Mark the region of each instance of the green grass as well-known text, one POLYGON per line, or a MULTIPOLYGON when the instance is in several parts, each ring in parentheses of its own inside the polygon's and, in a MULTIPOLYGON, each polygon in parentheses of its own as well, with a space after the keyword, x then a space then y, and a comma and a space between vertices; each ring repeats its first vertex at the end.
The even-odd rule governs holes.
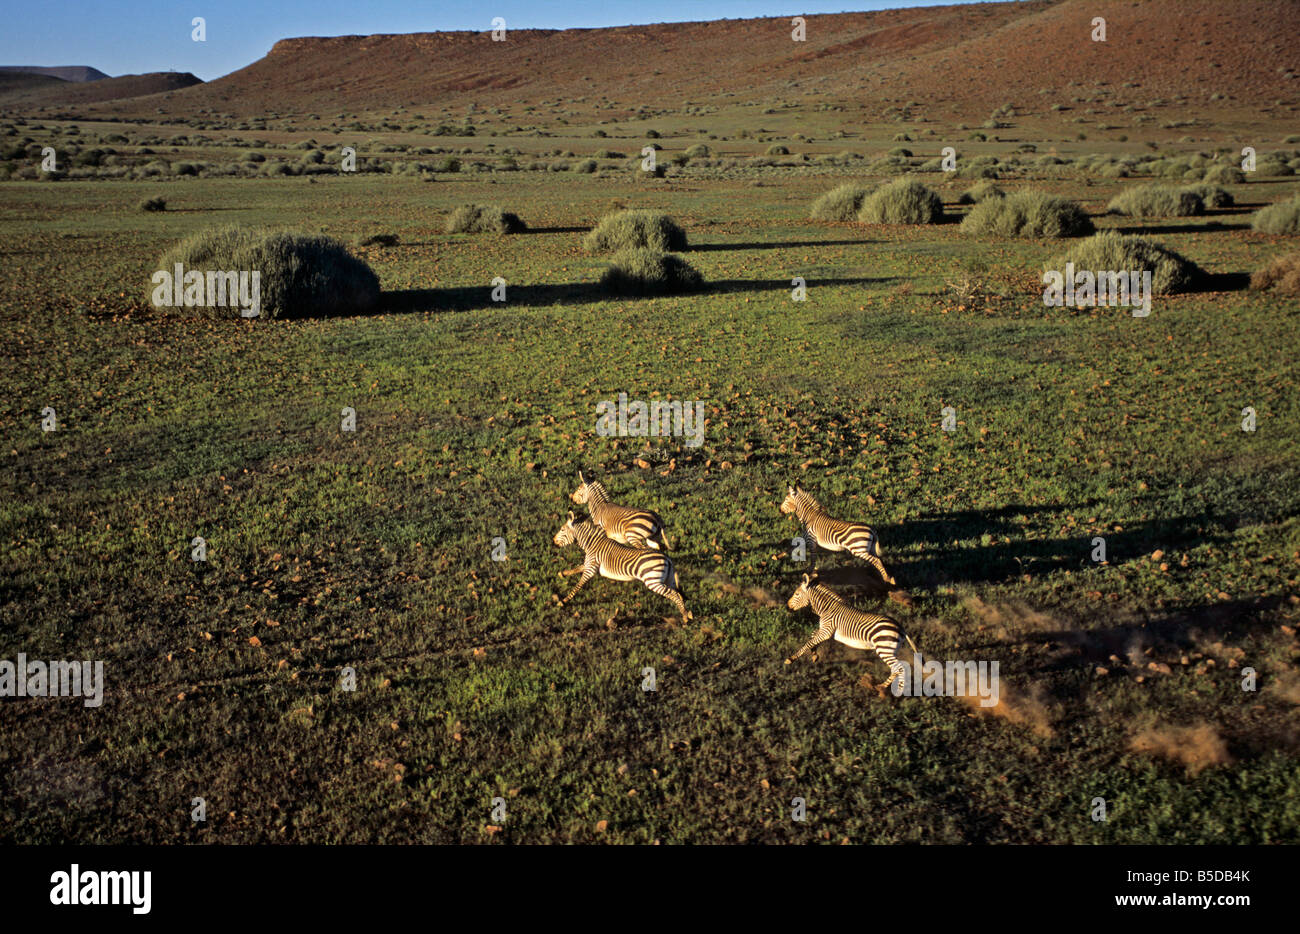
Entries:
MULTIPOLYGON (((820 175, 702 176, 679 189, 650 185, 619 196, 681 219, 706 285, 695 295, 611 299, 597 287, 605 262, 581 251, 582 231, 608 210, 612 184, 582 173, 523 173, 497 180, 462 173, 431 184, 390 176, 170 181, 167 213, 138 214, 139 186, 128 182, 3 183, 12 249, 0 254, 5 458, 0 547, 0 657, 104 659, 106 704, 91 712, 75 701, 6 701, 0 724, 0 838, 8 842, 820 842, 1297 842, 1296 649, 1300 495, 1295 303, 1240 289, 1167 297, 1143 320, 1120 309, 1045 309, 1037 274, 1055 248, 1026 239, 990 244, 962 236, 957 225, 831 230, 801 217, 828 180, 820 175), (794 476, 839 514, 872 523, 911 606, 849 592, 856 606, 887 608, 929 657, 1000 660, 1004 715, 979 718, 956 699, 879 699, 857 680, 885 675, 876 658, 835 645, 818 661, 781 665, 815 625, 783 604, 808 566, 788 560, 795 527, 776 508, 794 476), (398 245, 361 251, 382 285, 384 315, 281 321, 214 321, 158 313, 140 297, 161 251, 214 223, 302 227, 346 241, 391 230, 398 245), (643 588, 599 578, 561 610, 577 555, 553 547, 580 468, 600 475, 616 499, 663 515, 693 624, 643 588), (596 434, 596 405, 625 391, 634 399, 703 400, 708 420, 705 445, 596 434), (1232 759, 1198 771, 1129 748, 1139 729, 1200 724, 1223 736, 1232 759), (448 210, 505 197, 536 233, 470 240, 441 231, 448 210), (999 288, 979 314, 959 310, 943 283, 972 259, 986 261, 999 288), (1243 693, 1235 663, 1259 671, 1260 692, 1243 693), (487 830, 497 795, 510 811, 499 833, 487 830), (208 823, 189 822, 192 797, 208 800, 208 823), (792 797, 807 799, 809 822, 788 820, 792 797), (1087 819, 1093 797, 1108 799, 1107 823, 1087 819), (208 540, 207 564, 189 560, 194 535, 208 540), (357 692, 339 690, 341 668, 356 668, 357 692), (489 299, 495 276, 509 282, 506 304, 489 299), (1090 560, 1095 536, 1106 537, 1108 564, 1090 560), (56 409, 59 431, 39 430, 43 407, 56 409), (357 432, 339 430, 344 406, 357 411, 357 432), (791 301, 793 276, 807 280, 807 302, 791 301), (643 667, 656 668, 658 692, 642 692, 643 667), (1240 430, 1245 405, 1257 410, 1257 431, 1240 430), (955 409, 956 431, 940 430, 943 407, 955 409)), ((1189 221, 1159 239, 1218 275, 1256 268, 1263 236, 1189 221)), ((1111 194, 1065 180, 1051 192, 1099 208, 1111 194)), ((844 575, 855 561, 818 554, 822 575, 844 575)))

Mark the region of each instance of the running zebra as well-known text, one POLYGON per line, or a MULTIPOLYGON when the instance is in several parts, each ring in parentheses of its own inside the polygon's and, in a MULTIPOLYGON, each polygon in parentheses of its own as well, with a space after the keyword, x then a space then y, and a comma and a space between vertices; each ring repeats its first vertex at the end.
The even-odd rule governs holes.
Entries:
POLYGON ((592 521, 612 539, 618 543, 640 549, 649 548, 666 551, 670 548, 664 534, 664 524, 661 518, 652 511, 620 506, 611 502, 602 483, 598 481, 586 481, 579 471, 580 485, 571 496, 572 501, 580 505, 587 504, 592 521))
MULTIPOLYGON (((805 574, 801 585, 786 603, 791 611, 797 611, 807 606, 819 617, 820 626, 809 640, 791 657, 784 659, 787 665, 813 648, 832 638, 850 647, 874 651, 892 672, 890 679, 876 689, 882 693, 898 678, 904 676, 907 667, 896 656, 902 636, 898 623, 886 616, 862 612, 850 606, 837 593, 805 574)), ((908 642, 913 651, 917 651, 915 644, 907 637, 908 642)))
POLYGON ((694 617, 686 610, 673 563, 667 555, 653 550, 632 548, 613 541, 593 523, 585 521, 575 523, 574 514, 570 511, 567 524, 553 537, 554 544, 563 547, 577 542, 585 553, 581 577, 560 605, 569 602, 597 573, 612 580, 625 581, 639 580, 651 591, 672 601, 678 609, 684 622, 694 617))
POLYGON ((787 497, 780 505, 781 512, 788 515, 793 513, 817 545, 832 552, 847 551, 857 557, 865 560, 875 567, 885 582, 892 586, 896 585, 896 580, 886 572, 880 557, 880 550, 876 534, 873 529, 862 523, 841 521, 831 517, 813 497, 797 485, 788 487, 787 497))

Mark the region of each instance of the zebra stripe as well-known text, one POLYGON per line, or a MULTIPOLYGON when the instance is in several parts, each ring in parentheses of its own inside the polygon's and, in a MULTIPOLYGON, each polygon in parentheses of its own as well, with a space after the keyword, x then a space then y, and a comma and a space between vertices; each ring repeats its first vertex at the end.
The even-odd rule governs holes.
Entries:
POLYGON ((807 492, 796 486, 790 486, 785 500, 780 505, 781 513, 794 514, 816 544, 826 550, 834 552, 846 551, 872 565, 887 584, 895 585, 896 581, 885 569, 881 560, 878 539, 874 530, 863 523, 842 521, 829 516, 821 505, 807 492))
POLYGON ((618 543, 640 549, 649 548, 667 551, 669 547, 664 532, 664 524, 661 518, 653 511, 621 506, 611 502, 602 482, 585 480, 579 472, 580 485, 570 497, 576 504, 587 504, 592 521, 612 539, 618 543))
POLYGON ((891 669, 891 677, 878 689, 883 691, 905 672, 906 666, 896 656, 903 637, 898 623, 889 617, 860 611, 850 606, 837 594, 824 585, 812 581, 806 574, 801 585, 786 603, 793 612, 807 606, 819 617, 820 626, 809 640, 793 655, 784 661, 789 664, 817 646, 833 638, 837 641, 854 648, 872 650, 891 669))
POLYGON ((581 576, 567 596, 561 601, 561 605, 570 601, 597 573, 606 578, 621 581, 640 581, 647 589, 672 601, 679 611, 684 621, 694 617, 686 610, 673 563, 667 555, 657 551, 632 548, 615 542, 594 524, 586 521, 575 524, 574 517, 570 512, 568 521, 553 538, 555 545, 562 546, 578 543, 584 552, 584 562, 581 576))

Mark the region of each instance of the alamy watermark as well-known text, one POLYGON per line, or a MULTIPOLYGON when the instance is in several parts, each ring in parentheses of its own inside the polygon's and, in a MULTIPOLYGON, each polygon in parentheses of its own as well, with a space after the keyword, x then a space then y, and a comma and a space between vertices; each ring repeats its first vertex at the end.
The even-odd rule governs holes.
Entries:
POLYGON ((130 905, 134 914, 148 914, 151 909, 151 871, 105 871, 81 870, 79 864, 72 863, 69 871, 55 871, 50 878, 51 883, 50 902, 54 905, 130 905))
POLYGON ((617 402, 602 399, 596 406, 596 433, 603 437, 685 437, 684 445, 693 448, 701 446, 704 440, 704 404, 700 401, 668 401, 654 400, 649 403, 639 400, 629 400, 626 392, 620 392, 617 402))
POLYGON ((933 659, 923 660, 918 652, 913 657, 910 665, 905 664, 899 677, 892 682, 891 691, 896 696, 979 697, 979 706, 986 708, 997 706, 1000 694, 999 661, 940 661, 933 659))
POLYGON ((1133 308, 1133 317, 1148 317, 1151 309, 1152 275, 1151 270, 1111 271, 1075 270, 1074 263, 1068 262, 1064 270, 1046 270, 1042 276, 1042 283, 1047 286, 1043 293, 1044 305, 1051 307, 1093 307, 1104 304, 1114 308, 1117 304, 1133 308))
POLYGON ((104 661, 28 661, 25 654, 19 652, 16 662, 0 659, 0 697, 53 697, 82 696, 86 707, 100 707, 103 701, 104 661))
POLYGON ((239 307, 241 317, 254 318, 260 316, 260 271, 209 271, 192 270, 185 272, 182 263, 176 263, 173 271, 159 270, 150 278, 155 287, 151 301, 157 307, 239 307))

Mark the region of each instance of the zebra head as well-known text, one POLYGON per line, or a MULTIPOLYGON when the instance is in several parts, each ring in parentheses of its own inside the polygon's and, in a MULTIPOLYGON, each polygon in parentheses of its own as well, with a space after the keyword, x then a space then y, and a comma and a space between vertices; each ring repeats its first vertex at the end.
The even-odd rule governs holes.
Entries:
POLYGON ((811 598, 811 589, 815 584, 808 574, 804 574, 801 585, 787 601, 788 608, 792 611, 797 611, 810 604, 811 598))
POLYGON ((806 495, 802 489, 796 484, 791 484, 788 488, 787 496, 780 506, 780 511, 784 514, 788 515, 796 512, 799 504, 806 495))
POLYGON ((574 513, 568 512, 568 522, 556 533, 553 539, 553 543, 558 546, 566 546, 574 543, 577 539, 574 513))

